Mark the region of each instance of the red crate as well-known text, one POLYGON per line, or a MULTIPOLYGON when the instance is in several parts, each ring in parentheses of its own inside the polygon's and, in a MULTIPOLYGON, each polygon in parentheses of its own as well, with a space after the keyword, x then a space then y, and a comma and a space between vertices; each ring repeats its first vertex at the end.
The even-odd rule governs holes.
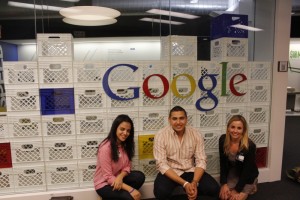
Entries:
POLYGON ((258 167, 258 168, 262 168, 267 167, 267 158, 268 148, 266 147, 259 147, 261 148, 257 148, 256 155, 256 163, 258 167))
POLYGON ((0 168, 12 168, 12 164, 11 151, 10 143, 0 143, 0 168))

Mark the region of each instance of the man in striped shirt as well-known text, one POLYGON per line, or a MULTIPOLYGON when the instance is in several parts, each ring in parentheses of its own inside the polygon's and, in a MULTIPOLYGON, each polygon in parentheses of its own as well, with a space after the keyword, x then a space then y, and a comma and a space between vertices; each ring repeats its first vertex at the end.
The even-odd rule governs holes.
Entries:
POLYGON ((176 106, 170 110, 169 117, 169 125, 158 131, 154 139, 154 148, 153 150, 156 163, 159 172, 154 182, 154 194, 157 199, 171 199, 172 193, 176 186, 182 186, 184 189, 189 200, 195 200, 200 194, 212 196, 218 199, 219 189, 220 189, 219 185, 215 179, 207 173, 205 172, 206 166, 206 157, 204 149, 204 142, 203 138, 197 129, 187 125, 187 114, 184 108, 176 106))

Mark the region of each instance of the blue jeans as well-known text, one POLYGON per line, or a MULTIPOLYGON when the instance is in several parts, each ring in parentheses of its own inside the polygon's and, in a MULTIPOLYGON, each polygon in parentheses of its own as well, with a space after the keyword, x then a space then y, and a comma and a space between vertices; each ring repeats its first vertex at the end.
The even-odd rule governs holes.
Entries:
MULTIPOLYGON (((133 199, 129 192, 125 190, 122 190, 122 189, 118 191, 116 190, 112 191, 113 187, 109 185, 107 185, 97 190, 96 191, 99 196, 104 200, 109 200, 107 199, 116 200, 131 200, 133 199)), ((125 178, 124 176, 123 183, 124 183, 138 190, 143 184, 145 180, 145 176, 142 172, 138 171, 131 171, 125 178)))
MULTIPOLYGON (((159 172, 154 182, 154 194, 157 199, 161 200, 165 200, 171 198, 173 190, 176 189, 174 188, 181 185, 173 181, 166 176, 160 173, 159 172)), ((205 172, 204 173, 202 177, 199 182, 198 189, 198 196, 201 195, 205 195, 215 197, 215 199, 218 199, 220 188, 219 184, 217 182, 212 176, 205 172)), ((181 179, 182 178, 187 181, 190 182, 193 180, 194 174, 193 172, 186 172, 181 175, 181 179)))

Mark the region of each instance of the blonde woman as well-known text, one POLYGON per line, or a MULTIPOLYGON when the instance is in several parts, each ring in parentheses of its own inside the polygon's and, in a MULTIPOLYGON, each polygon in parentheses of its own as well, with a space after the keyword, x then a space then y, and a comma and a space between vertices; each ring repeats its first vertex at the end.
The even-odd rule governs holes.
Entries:
POLYGON ((248 138, 248 126, 246 121, 244 117, 240 115, 235 115, 228 121, 226 134, 222 135, 219 140, 220 166, 220 177, 221 189, 219 195, 220 199, 225 200, 243 200, 247 199, 248 195, 257 192, 257 179, 259 172, 255 160, 256 149, 256 145, 248 138))

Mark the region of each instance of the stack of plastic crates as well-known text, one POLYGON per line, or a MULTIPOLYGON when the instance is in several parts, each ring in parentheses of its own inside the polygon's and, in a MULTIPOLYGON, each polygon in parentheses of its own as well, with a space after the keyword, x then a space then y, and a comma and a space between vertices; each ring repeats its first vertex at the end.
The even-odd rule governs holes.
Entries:
POLYGON ((13 183, 15 192, 34 191, 46 191, 46 184, 44 164, 44 157, 42 133, 41 124, 40 109, 39 86, 38 71, 36 62, 4 62, 4 79, 7 95, 7 123, 10 145, 11 143, 11 149, 14 181, 13 183))
POLYGON ((47 185, 47 190, 67 188, 79 187, 78 170, 78 162, 75 117, 74 83, 73 76, 73 39, 71 34, 37 34, 37 48, 38 60, 39 82, 39 91, 41 102, 41 116, 42 132, 44 140, 44 154, 47 185))
POLYGON ((248 31, 246 30, 234 27, 233 26, 237 24, 247 26, 248 24, 248 15, 232 14, 222 14, 212 19, 211 26, 211 60, 213 61, 217 60, 218 61, 248 61, 248 31))
POLYGON ((250 62, 249 65, 248 76, 249 80, 248 89, 248 98, 251 103, 248 107, 249 123, 249 138, 253 140, 257 146, 257 150, 256 159, 258 167, 266 167, 267 161, 267 156, 269 136, 270 107, 271 105, 271 90, 272 70, 272 66, 270 62, 250 62))
POLYGON ((74 87, 75 107, 76 111, 75 118, 77 141, 78 168, 79 172, 79 187, 89 187, 93 186, 93 175, 96 168, 96 158, 99 144, 107 134, 106 94, 105 93, 102 84, 103 77, 105 72, 105 62, 73 62, 74 80, 74 87))

